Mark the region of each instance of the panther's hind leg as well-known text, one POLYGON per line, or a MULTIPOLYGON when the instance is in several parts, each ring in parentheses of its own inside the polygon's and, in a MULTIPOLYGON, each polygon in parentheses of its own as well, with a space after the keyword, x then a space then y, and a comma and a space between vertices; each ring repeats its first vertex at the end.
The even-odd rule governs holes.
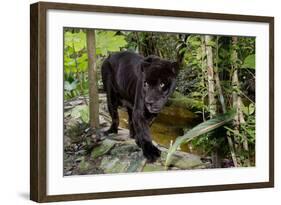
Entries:
POLYGON ((109 134, 118 132, 119 121, 118 110, 118 103, 119 101, 118 96, 114 90, 112 83, 112 75, 111 68, 108 62, 106 61, 105 61, 102 66, 102 78, 104 86, 104 90, 106 91, 107 97, 107 104, 109 113, 112 119, 111 125, 110 127, 104 134, 108 135, 109 134))
POLYGON ((107 98, 108 109, 111 117, 112 119, 111 126, 105 133, 105 134, 116 133, 117 135, 119 123, 118 107, 118 103, 117 96, 113 91, 111 91, 107 98))

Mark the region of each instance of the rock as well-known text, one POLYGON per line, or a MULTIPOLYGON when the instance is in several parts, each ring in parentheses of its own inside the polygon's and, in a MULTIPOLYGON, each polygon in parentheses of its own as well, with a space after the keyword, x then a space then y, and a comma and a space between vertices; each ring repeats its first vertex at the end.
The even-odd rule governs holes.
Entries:
POLYGON ((198 116, 192 112, 186 109, 186 108, 169 105, 171 106, 165 106, 158 115, 156 119, 155 118, 155 122, 160 122, 164 124, 168 124, 168 125, 172 126, 172 125, 180 127, 185 127, 188 125, 193 125, 196 120, 198 120, 198 116))
POLYGON ((84 129, 88 126, 85 124, 80 122, 75 120, 76 119, 70 119, 65 127, 65 131, 64 136, 65 137, 70 139, 66 139, 64 140, 69 140, 69 142, 74 143, 78 143, 82 141, 83 137, 83 133, 84 129))
POLYGON ((75 159, 75 162, 80 162, 84 160, 84 157, 79 157, 75 159))
MULTIPOLYGON (((100 133, 89 129, 89 125, 84 121, 88 121, 86 116, 88 111, 83 99, 78 98, 77 102, 66 104, 72 106, 69 110, 65 110, 64 117, 64 175, 100 174, 139 172, 147 172, 171 170, 179 170, 204 168, 208 168, 207 164, 209 164, 198 156, 179 151, 176 151, 171 160, 171 166, 168 168, 164 167, 167 154, 167 149, 158 145, 169 147, 171 143, 179 136, 183 134, 183 129, 192 124, 197 120, 197 116, 186 109, 186 107, 177 107, 172 104, 167 105, 160 113, 160 118, 156 118, 151 128, 151 131, 154 143, 162 151, 161 158, 153 163, 148 163, 141 150, 137 145, 134 140, 129 137, 127 114, 123 109, 119 109, 121 127, 118 131, 118 134, 114 134, 107 136, 98 136, 100 133)), ((105 95, 101 95, 99 99, 100 103, 100 121, 101 125, 100 134, 109 128, 111 119, 107 110, 106 99, 105 95)), ((182 149, 188 152, 190 150, 182 149)))
POLYGON ((116 144, 111 150, 109 154, 108 155, 104 155, 101 162, 100 167, 104 172, 105 173, 122 173, 135 172, 139 172, 142 170, 146 160, 143 155, 141 150, 136 144, 129 141, 129 144, 128 142, 124 142, 116 144))
POLYGON ((160 164, 155 163, 153 164, 146 164, 143 169, 142 171, 144 172, 159 171, 166 171, 165 166, 164 166, 160 164))
POLYGON ((146 162, 146 160, 143 155, 142 152, 135 152, 131 154, 129 160, 130 158, 130 163, 128 169, 127 167, 127 172, 141 172, 146 162))
POLYGON ((93 150, 91 154, 91 158, 93 158, 94 159, 99 157, 105 154, 114 146, 116 142, 112 140, 108 139, 106 139, 102 141, 101 144, 93 148, 93 150))
POLYGON ((110 156, 104 156, 101 162, 100 167, 104 172, 105 173, 121 173, 126 172, 126 170, 129 165, 129 161, 123 160, 119 160, 121 159, 110 156))
POLYGON ((75 119, 79 119, 80 118, 84 115, 88 115, 86 114, 89 113, 89 107, 86 105, 79 105, 75 106, 72 110, 71 108, 71 117, 75 119))
POLYGON ((86 161, 84 157, 83 156, 82 160, 79 165, 79 169, 83 172, 87 171, 88 170, 90 165, 89 162, 86 161))
POLYGON ((126 156, 132 154, 130 153, 139 152, 142 150, 135 144, 122 144, 116 147, 111 151, 111 155, 116 156, 120 156, 124 155, 126 156))
MULTIPOLYGON (((201 169, 204 164, 201 160, 201 157, 199 156, 187 153, 177 151, 171 156, 170 166, 172 166, 176 167, 180 169, 192 169, 200 166, 201 169)), ((162 148, 161 159, 160 159, 162 164, 164 165, 166 160, 167 152, 167 150, 162 148)))
POLYGON ((134 139, 132 139, 129 137, 129 133, 128 129, 119 128, 118 130, 118 134, 116 135, 111 136, 110 139, 112 139, 118 141, 125 141, 123 142, 127 141, 129 142, 130 141, 134 141, 134 139))
POLYGON ((83 100, 81 99, 77 99, 79 100, 69 102, 69 103, 71 106, 75 106, 83 104, 85 102, 83 98, 83 100))
POLYGON ((202 101, 191 98, 189 98, 183 95, 176 91, 172 94, 168 100, 167 105, 172 105, 176 107, 181 107, 190 110, 199 111, 197 110, 202 110, 202 109, 204 105, 202 102, 202 101))

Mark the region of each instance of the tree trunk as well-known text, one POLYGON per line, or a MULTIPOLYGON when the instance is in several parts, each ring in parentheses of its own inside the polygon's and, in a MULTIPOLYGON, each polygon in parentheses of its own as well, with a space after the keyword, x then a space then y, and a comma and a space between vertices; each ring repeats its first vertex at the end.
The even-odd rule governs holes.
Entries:
MULTIPOLYGON (((222 107, 223 113, 226 113, 226 108, 225 101, 222 88, 221 85, 219 77, 218 64, 219 55, 218 54, 218 46, 219 48, 218 41, 218 35, 216 38, 216 63, 214 69, 214 76, 216 84, 216 87, 218 91, 219 99, 220 103, 222 107)), ((234 148, 233 142, 231 137, 227 135, 227 139, 230 150, 231 156, 235 167, 237 167, 237 161, 234 148)))
POLYGON ((88 61, 88 69, 89 89, 89 108, 90 126, 93 128, 98 129, 99 127, 99 107, 97 81, 96 60, 95 36, 95 30, 91 29, 87 30, 87 41, 88 61))
MULTIPOLYGON (((238 68, 237 63, 238 57, 236 49, 236 47, 238 39, 237 37, 232 37, 232 44, 234 48, 232 58, 233 62, 232 63, 232 69, 233 73, 232 78, 232 85, 233 89, 232 96, 233 104, 233 108, 235 108, 237 113, 234 119, 234 130, 238 133, 239 133, 240 127, 241 124, 245 123, 245 122, 242 110, 242 102, 241 98, 238 94, 240 87, 238 75, 238 68)), ((243 148, 247 153, 247 158, 244 162, 248 165, 246 166, 250 166, 249 156, 248 141, 246 136, 245 135, 241 135, 243 136, 243 148)))
POLYGON ((212 47, 210 44, 211 39, 212 41, 212 37, 208 35, 206 35, 205 38, 206 47, 207 65, 207 75, 208 89, 209 105, 209 109, 211 118, 213 118, 216 114, 217 110, 216 105, 215 91, 214 78, 213 57, 212 47))
MULTIPOLYGON (((208 35, 206 35, 205 38, 205 43, 207 62, 206 60, 207 66, 207 75, 208 89, 209 109, 210 114, 210 118, 212 118, 216 115, 217 111, 217 104, 215 96, 215 90, 214 73, 213 54, 212 47, 210 44, 212 40, 212 37, 208 35)), ((219 153, 219 147, 216 145, 214 148, 213 154, 212 155, 214 167, 219 168, 221 167, 221 161, 219 153)))
MULTIPOLYGON (((202 34, 201 39, 201 62, 202 78, 202 83, 205 87, 207 84, 207 76, 206 78, 207 74, 206 67, 207 67, 206 60, 206 51, 205 38, 202 34)), ((205 108, 203 105, 202 109, 202 113, 203 121, 206 121, 205 116, 205 108)), ((205 101, 205 97, 207 96, 203 95, 202 96, 202 100, 203 104, 205 101)))

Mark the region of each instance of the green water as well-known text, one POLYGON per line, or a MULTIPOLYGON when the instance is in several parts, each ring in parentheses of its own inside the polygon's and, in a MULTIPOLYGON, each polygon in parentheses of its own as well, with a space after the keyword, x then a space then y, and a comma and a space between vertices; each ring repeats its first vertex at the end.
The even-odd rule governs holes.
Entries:
MULTIPOLYGON (((180 107, 176 106, 171 106, 167 107, 164 107, 155 120, 150 128, 151 134, 154 141, 163 146, 167 148, 175 141, 177 137, 183 135, 185 129, 190 129, 197 124, 200 123, 200 119, 193 113, 185 108, 180 107)), ((120 123, 120 127, 128 128, 128 121, 127 112, 123 111, 124 110, 119 110, 120 123)), ((200 153, 200 151, 193 148, 191 144, 185 144, 180 147, 180 150, 183 151, 196 154, 200 153)))

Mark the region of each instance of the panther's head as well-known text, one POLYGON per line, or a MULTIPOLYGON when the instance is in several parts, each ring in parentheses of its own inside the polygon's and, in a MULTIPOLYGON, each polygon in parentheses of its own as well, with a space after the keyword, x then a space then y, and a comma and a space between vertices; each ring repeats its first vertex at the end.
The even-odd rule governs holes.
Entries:
POLYGON ((151 113, 159 113, 160 111, 167 101, 170 94, 174 91, 176 84, 176 78, 179 68, 178 63, 165 60, 155 56, 147 56, 142 63, 143 83, 143 87, 144 103, 147 110, 151 113))

